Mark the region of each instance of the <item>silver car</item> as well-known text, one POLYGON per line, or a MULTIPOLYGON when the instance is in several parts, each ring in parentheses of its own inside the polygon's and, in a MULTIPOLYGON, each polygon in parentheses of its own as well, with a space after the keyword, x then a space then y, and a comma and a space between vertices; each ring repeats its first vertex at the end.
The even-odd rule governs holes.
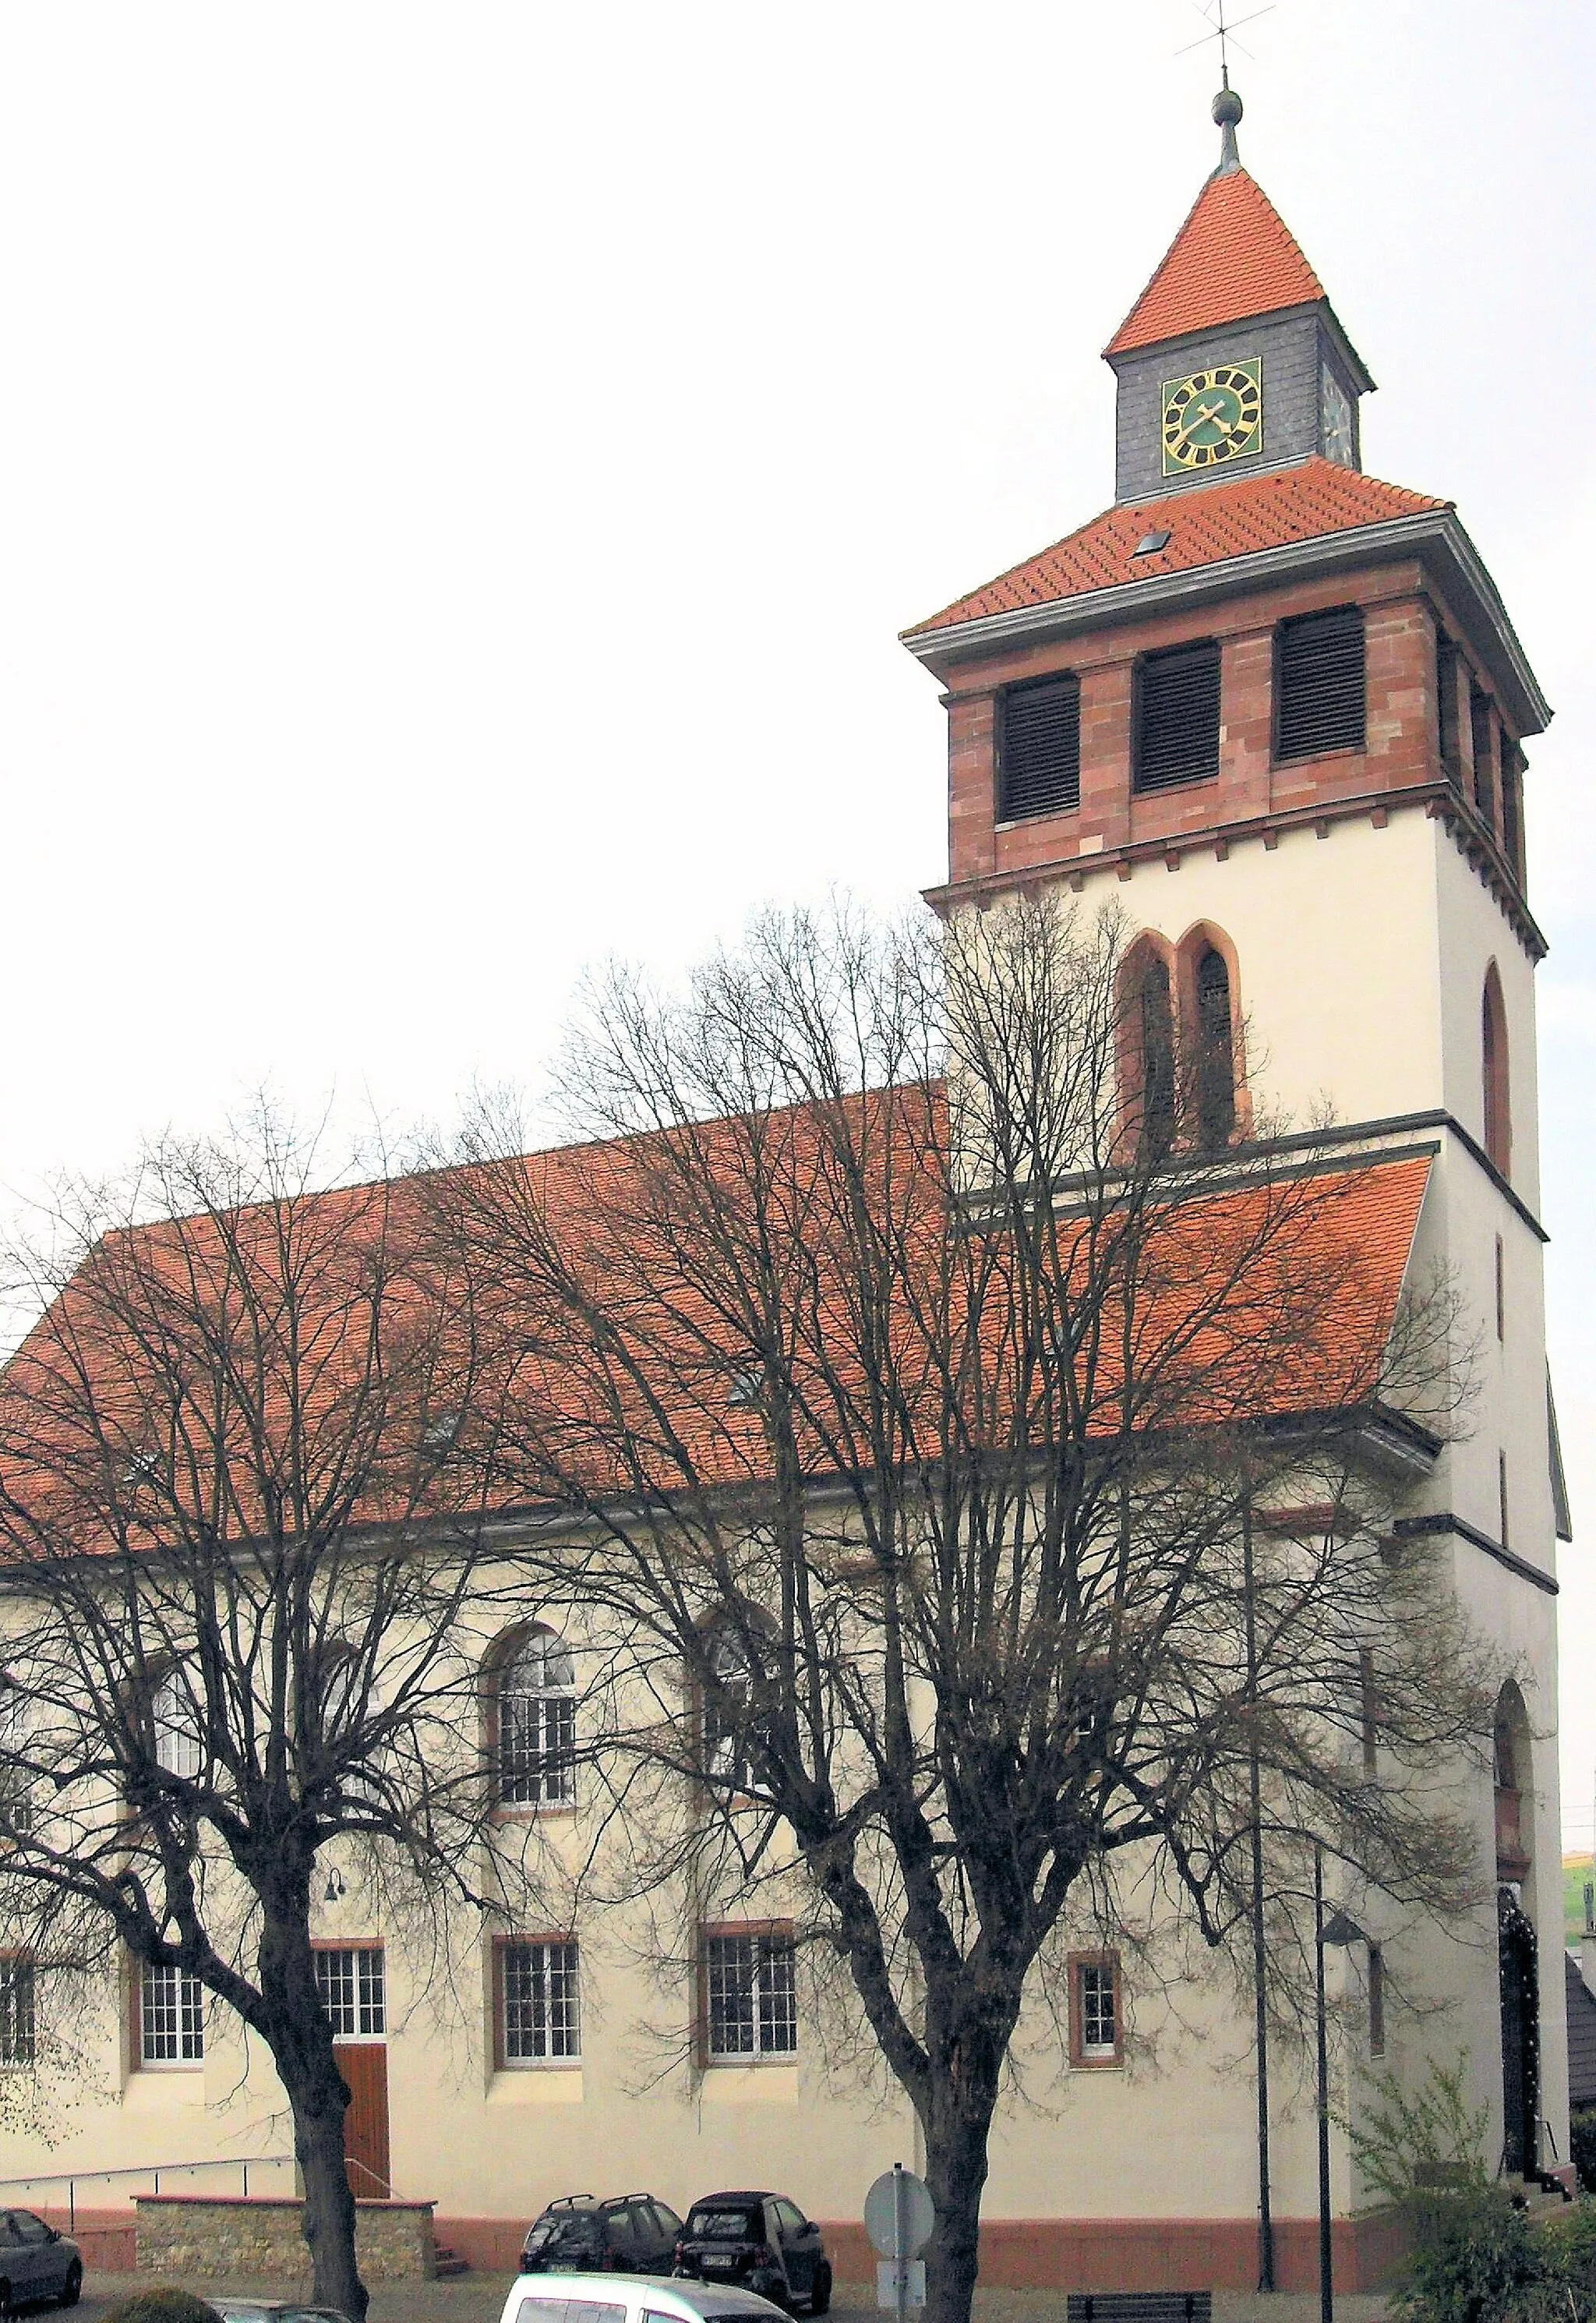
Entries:
POLYGON ((749 2291, 674 2278, 631 2276, 608 2272, 522 2277, 512 2286, 502 2309, 500 2323, 791 2323, 782 2309, 749 2291))
POLYGON ((76 2304, 80 2295, 84 2271, 77 2243, 25 2210, 0 2210, 0 2317, 14 2309, 47 2301, 69 2307, 76 2304))

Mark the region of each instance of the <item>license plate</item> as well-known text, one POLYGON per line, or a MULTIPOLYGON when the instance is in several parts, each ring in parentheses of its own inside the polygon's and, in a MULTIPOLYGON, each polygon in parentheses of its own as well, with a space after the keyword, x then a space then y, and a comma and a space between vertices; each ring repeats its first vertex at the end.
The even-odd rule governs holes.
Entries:
POLYGON ((735 2263, 730 2256, 706 2255, 702 2262, 707 2271, 730 2272, 735 2263))

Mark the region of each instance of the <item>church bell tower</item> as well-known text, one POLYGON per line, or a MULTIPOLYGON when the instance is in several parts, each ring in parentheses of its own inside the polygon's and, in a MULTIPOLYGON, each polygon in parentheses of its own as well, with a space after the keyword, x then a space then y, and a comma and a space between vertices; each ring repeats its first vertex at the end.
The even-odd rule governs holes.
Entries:
POLYGON ((1222 1124, 1239 1141, 1267 1119, 1282 1145, 1329 1112, 1344 1157, 1424 1154, 1428 1174, 1414 1254, 1451 1272, 1477 1338, 1480 1367, 1469 1434, 1413 1479, 1405 1528, 1445 1542, 1472 1618, 1524 1674, 1499 1709, 1495 1781, 1478 1791, 1481 1892, 1497 1899, 1467 1945, 1440 1938, 1404 1972, 1452 2004, 1447 2053, 1468 2049, 1510 2168, 1531 2174, 1567 2155, 1555 1726, 1555 1554, 1569 1531, 1545 1359, 1533 971, 1546 948, 1528 904, 1525 839, 1526 749, 1552 714, 1499 593, 1452 502, 1366 473, 1361 405, 1375 384, 1302 250, 1239 156, 1240 100, 1226 85, 1214 105, 1222 152, 1169 248, 1105 350, 1118 381, 1114 500, 1102 514, 905 632, 903 643, 940 682, 949 718, 949 876, 927 899, 947 914, 1050 886, 1120 903, 1134 936, 1126 956, 1176 1052, 1228 1014, 1237 1078, 1222 1124))

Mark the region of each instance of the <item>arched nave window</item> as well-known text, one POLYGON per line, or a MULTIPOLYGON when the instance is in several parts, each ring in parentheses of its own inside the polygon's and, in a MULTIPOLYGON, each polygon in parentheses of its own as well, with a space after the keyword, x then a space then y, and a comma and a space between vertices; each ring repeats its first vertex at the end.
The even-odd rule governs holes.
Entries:
POLYGON ((1224 956, 1210 944, 1197 957, 1195 978, 1197 1053, 1195 1064, 1198 1135, 1204 1149, 1214 1150, 1228 1145, 1234 1134, 1236 1117, 1234 1032, 1230 975, 1224 956))
POLYGON ((521 1635, 499 1667, 496 1690, 497 1726, 495 1760, 497 1800, 502 1805, 569 1804, 574 1795, 576 1687, 573 1656, 564 1640, 551 1630, 537 1625, 521 1635))

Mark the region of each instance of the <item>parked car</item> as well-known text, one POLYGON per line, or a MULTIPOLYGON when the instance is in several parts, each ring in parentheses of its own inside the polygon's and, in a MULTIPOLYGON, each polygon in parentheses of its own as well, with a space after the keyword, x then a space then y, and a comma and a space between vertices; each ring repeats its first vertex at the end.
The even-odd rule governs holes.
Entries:
POLYGON ((589 2195, 566 2196, 548 2204, 527 2232, 520 2263, 520 2273, 616 2271, 629 2273, 668 2275, 672 2268, 675 2247, 683 2231, 683 2222, 670 2208, 647 2193, 600 2199, 589 2195))
POLYGON ((0 2317, 10 2309, 49 2300, 68 2307, 77 2304, 81 2292, 84 2269, 77 2243, 26 2210, 0 2210, 0 2317))
POLYGON ((745 2190, 717 2193, 695 2201, 674 2254, 677 2275, 745 2284, 756 2293, 791 2310, 804 2303, 813 2316, 825 2315, 831 2300, 832 2273, 818 2227, 788 2199, 766 2191, 745 2190))
POLYGON ((610 2273, 521 2278, 510 2289, 501 2311, 500 2323, 784 2323, 780 2309, 746 2291, 699 2282, 629 2278, 610 2273))
POLYGON ((289 2302, 249 2300, 234 2300, 225 2296, 210 2301, 223 2323, 349 2323, 341 2311, 289 2302))

